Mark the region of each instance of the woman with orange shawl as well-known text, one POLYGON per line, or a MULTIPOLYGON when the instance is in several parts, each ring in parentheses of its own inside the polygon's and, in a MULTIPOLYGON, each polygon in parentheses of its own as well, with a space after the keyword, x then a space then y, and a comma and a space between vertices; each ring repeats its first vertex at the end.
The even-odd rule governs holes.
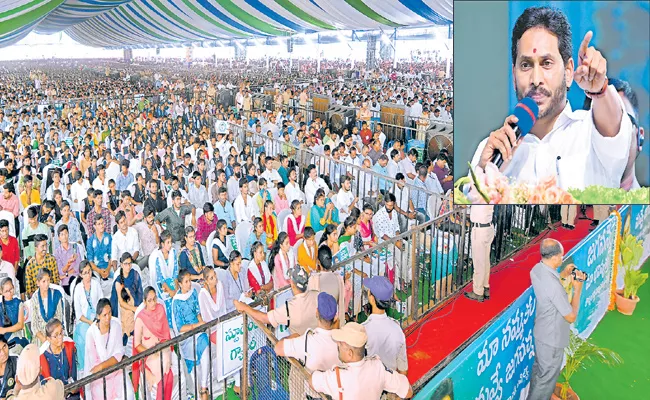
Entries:
MULTIPOLYGON (((171 337, 169 325, 159 321, 167 321, 165 307, 159 303, 154 287, 147 287, 144 291, 144 301, 135 314, 135 322, 133 346, 133 354, 135 355, 157 345, 162 342, 169 341, 171 337)), ((168 400, 172 399, 173 383, 173 375, 171 359, 171 348, 155 353, 144 360, 144 372, 141 360, 133 364, 133 381, 134 387, 137 393, 142 373, 146 379, 144 390, 148 392, 147 398, 159 400, 168 400), (162 370, 160 358, 162 354, 162 370)))
POLYGON ((264 228, 266 235, 266 247, 269 248, 272 246, 277 239, 278 235, 278 229, 277 218, 274 212, 274 203, 270 200, 266 200, 264 207, 264 212, 262 216, 262 220, 264 228))

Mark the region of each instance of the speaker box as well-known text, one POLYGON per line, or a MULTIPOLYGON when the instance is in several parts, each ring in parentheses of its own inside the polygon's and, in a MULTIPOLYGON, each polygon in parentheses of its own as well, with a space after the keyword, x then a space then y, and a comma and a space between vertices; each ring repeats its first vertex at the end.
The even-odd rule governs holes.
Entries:
POLYGON ((260 93, 252 93, 252 109, 256 111, 265 110, 270 110, 272 106, 273 100, 272 96, 260 93))
POLYGON ((326 96, 318 94, 312 94, 313 110, 313 117, 320 117, 322 121, 326 118, 326 114, 329 109, 331 100, 329 96, 326 96))
POLYGON ((356 109, 352 107, 348 107, 339 105, 331 105, 326 113, 326 117, 328 121, 331 130, 339 135, 346 128, 351 132, 352 128, 356 123, 356 109))
POLYGON ((216 101, 218 106, 223 106, 224 108, 228 108, 234 106, 234 102, 235 96, 232 89, 223 89, 219 91, 218 90, 216 97, 216 101))

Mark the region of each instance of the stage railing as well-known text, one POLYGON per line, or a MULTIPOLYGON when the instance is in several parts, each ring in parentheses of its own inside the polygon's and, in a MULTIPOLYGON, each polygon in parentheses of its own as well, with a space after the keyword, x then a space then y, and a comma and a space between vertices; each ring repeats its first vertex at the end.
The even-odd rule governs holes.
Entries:
MULTIPOLYGON (((378 242, 369 248, 351 249, 352 256, 334 265, 352 282, 349 286, 349 314, 363 321, 367 315, 367 300, 362 290, 362 278, 380 275, 386 276, 393 282, 395 290, 395 306, 389 313, 405 329, 458 293, 472 280, 473 274, 471 231, 468 208, 457 207, 432 220, 416 226, 404 233, 386 238, 378 238, 378 242)), ((494 266, 528 244, 548 227, 548 208, 540 211, 539 206, 519 206, 510 205, 494 207, 511 210, 495 212, 493 222, 495 237, 491 249, 491 265, 494 266), (504 216, 516 214, 516 218, 508 219, 504 216)))

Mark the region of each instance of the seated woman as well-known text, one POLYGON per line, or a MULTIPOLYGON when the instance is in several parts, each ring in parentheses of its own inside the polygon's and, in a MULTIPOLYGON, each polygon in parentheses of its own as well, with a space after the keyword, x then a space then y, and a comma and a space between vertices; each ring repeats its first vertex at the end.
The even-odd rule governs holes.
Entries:
POLYGON ((285 191, 285 186, 283 182, 278 182, 277 187, 277 193, 274 198, 275 210, 277 214, 286 209, 289 209, 289 205, 287 197, 285 191))
POLYGON ((262 216, 262 220, 267 239, 265 244, 269 249, 273 244, 278 236, 278 230, 277 217, 274 211, 274 205, 271 200, 267 200, 264 205, 264 208, 262 216))
POLYGON ((351 247, 354 246, 354 240, 358 231, 358 223, 357 219, 352 214, 345 219, 343 226, 343 232, 340 236, 338 240, 339 245, 342 245, 346 243, 349 243, 351 247))
MULTIPOLYGON (((172 320, 174 329, 177 335, 190 331, 204 324, 200 311, 197 292, 192 287, 190 273, 186 270, 180 270, 177 281, 180 289, 173 298, 172 308, 173 316, 172 320)), ((210 368, 208 348, 208 336, 204 333, 200 333, 194 338, 189 338, 181 342, 180 347, 182 356, 186 363, 188 371, 191 375, 194 368, 198 368, 199 383, 201 399, 205 400, 209 398, 209 372, 210 368)))
POLYGON ((63 321, 64 316, 63 313, 63 297, 60 291, 50 287, 51 277, 51 273, 46 267, 39 270, 36 281, 38 288, 32 296, 31 301, 32 318, 31 325, 31 329, 34 336, 33 342, 39 346, 47 340, 45 329, 47 322, 56 317, 59 321, 63 321))
POLYGON ((266 233, 264 229, 264 224, 261 217, 256 217, 253 221, 253 232, 250 234, 243 252, 242 254, 246 257, 250 257, 252 248, 252 246, 255 242, 259 242, 265 245, 263 250, 266 254, 266 249, 267 237, 266 233))
POLYGON ((302 213, 302 203, 298 200, 294 200, 291 204, 291 214, 287 216, 286 225, 286 232, 288 233, 291 247, 295 245, 297 241, 303 238, 305 229, 305 224, 307 219, 302 213))
MULTIPOLYGON (((203 286, 198 296, 201 315, 203 321, 208 322, 215 320, 226 314, 225 296, 223 284, 220 282, 214 269, 208 267, 203 270, 203 286)), ((210 334, 210 341, 214 344, 216 344, 216 326, 210 334)), ((215 345, 212 349, 216 349, 215 345)))
POLYGON ((325 229, 325 226, 329 224, 339 224, 338 211, 332 202, 327 198, 323 189, 318 189, 314 197, 314 203, 309 212, 307 220, 307 224, 313 228, 316 233, 325 229))
POLYGON ((271 273, 268 268, 267 264, 265 260, 264 245, 260 242, 255 242, 251 248, 251 257, 252 259, 248 265, 247 278, 253 293, 256 294, 262 290, 268 292, 273 289, 273 281, 271 273))
POLYGON ((113 316, 119 318, 122 326, 123 334, 123 344, 126 345, 133 333, 134 325, 134 314, 137 308, 143 302, 143 296, 142 281, 139 273, 132 268, 133 259, 130 253, 126 252, 121 255, 120 262, 121 266, 120 273, 114 281, 110 299, 113 316))
POLYGON ((2 301, 0 304, 1 313, 0 318, 2 318, 3 323, 0 329, 0 335, 3 335, 7 341, 7 344, 12 347, 18 347, 13 349, 12 354, 19 354, 21 349, 25 347, 30 342, 23 336, 24 321, 25 315, 24 308, 24 304, 16 294, 13 280, 9 276, 0 282, 0 288, 2 291, 2 301))
POLYGON ((233 301, 238 300, 242 301, 242 296, 249 298, 253 295, 251 291, 247 276, 242 276, 241 270, 242 262, 242 255, 237 251, 235 250, 231 252, 229 259, 229 266, 227 270, 223 271, 219 271, 219 280, 222 284, 224 289, 225 303, 225 313, 229 313, 235 310, 233 301))
POLYGON ((218 268, 225 269, 228 267, 228 258, 227 253, 226 238, 228 229, 226 220, 219 220, 217 223, 216 233, 214 239, 212 243, 212 254, 214 266, 218 268))
MULTIPOLYGON (((89 328, 94 322, 96 318, 96 313, 95 306, 102 297, 102 290, 98 279, 93 277, 92 272, 92 267, 88 261, 83 260, 80 265, 81 280, 75 286, 72 298, 75 315, 75 323, 73 337, 78 349, 85 350, 85 345, 86 335, 89 328)), ((85 355, 82 350, 77 356, 78 370, 80 376, 85 372, 85 355)))
POLYGON ((299 247, 297 251, 297 263, 306 270, 309 275, 313 272, 316 272, 317 261, 317 250, 315 238, 315 233, 312 227, 306 227, 304 230, 304 241, 299 247))
POLYGON ((336 225, 328 224, 325 228, 322 235, 320 240, 319 247, 325 246, 329 247, 334 256, 339 251, 338 234, 336 225))
MULTIPOLYGON (((136 313, 135 318, 133 342, 133 354, 135 355, 159 344, 171 340, 169 325, 159 322, 167 320, 165 308, 157 299, 155 289, 149 285, 144 291, 144 307, 136 313)), ((169 347, 146 358, 143 366, 141 361, 133 364, 133 382, 136 392, 138 391, 142 368, 146 369, 145 373, 147 398, 158 400, 170 400, 174 389, 172 365, 171 361, 173 347, 169 347), (160 359, 162 355, 162 370, 160 359)))
POLYGON ((372 220, 374 213, 372 206, 369 204, 365 204, 362 212, 359 218, 359 231, 361 238, 362 242, 363 250, 366 250, 370 248, 375 246, 377 242, 377 238, 374 232, 372 224, 372 220))
POLYGON ((253 199, 255 200, 257 205, 259 209, 260 214, 263 214, 266 206, 266 203, 270 201, 271 202, 273 201, 270 193, 267 187, 267 182, 265 178, 260 178, 258 182, 258 190, 253 199))
MULTIPOLYGON (((96 323, 90 326, 87 333, 85 351, 85 358, 86 376, 96 373, 111 367, 121 361, 124 356, 124 348, 122 338, 122 328, 118 319, 112 316, 110 300, 103 298, 98 301, 96 308, 97 312, 96 323)), ((122 369, 108 375, 103 379, 96 380, 89 384, 90 392, 93 399, 117 399, 134 400, 133 385, 125 383, 122 369)))
POLYGON ((269 260, 269 270, 273 276, 274 289, 279 289, 291 284, 289 273, 289 270, 296 265, 296 260, 294 254, 291 250, 287 233, 281 231, 270 253, 269 260))
POLYGON ((4 400, 8 397, 8 393, 14 389, 16 383, 17 365, 18 357, 9 354, 9 346, 6 338, 2 335, 0 335, 0 378, 2 382, 2 386, 0 386, 0 399, 4 400))
POLYGON ((157 295, 165 304, 168 321, 170 327, 172 323, 171 312, 171 306, 173 297, 176 293, 176 289, 175 278, 178 274, 179 268, 177 252, 173 247, 171 231, 165 230, 160 234, 160 248, 153 251, 149 259, 149 265, 150 281, 156 290, 157 295))
MULTIPOLYGON (((62 381, 64 385, 72 383, 78 379, 77 360, 77 351, 75 347, 75 342, 67 338, 64 341, 64 331, 62 322, 54 317, 47 324, 45 329, 47 340, 49 344, 48 348, 41 354, 40 359, 41 375, 42 379, 56 379, 62 381)), ((69 395, 66 399, 75 400, 81 399, 79 389, 76 392, 69 395)))
POLYGON ((202 276, 201 274, 205 264, 203 253, 200 247, 196 242, 196 237, 194 228, 188 225, 185 229, 185 235, 181 243, 181 247, 179 259, 179 268, 189 270, 192 280, 199 280, 202 276))

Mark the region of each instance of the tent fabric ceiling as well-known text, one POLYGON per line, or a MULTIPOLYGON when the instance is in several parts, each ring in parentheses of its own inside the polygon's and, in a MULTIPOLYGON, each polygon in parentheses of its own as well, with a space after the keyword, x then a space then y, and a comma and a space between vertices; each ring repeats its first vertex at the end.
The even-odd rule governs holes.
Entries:
POLYGON ((453 0, 6 0, 0 2, 0 48, 16 43, 32 31, 48 34, 64 31, 72 38, 81 44, 98 47, 124 47, 153 46, 158 44, 185 43, 214 40, 279 36, 337 30, 389 29, 409 26, 448 25, 453 21, 453 0))

